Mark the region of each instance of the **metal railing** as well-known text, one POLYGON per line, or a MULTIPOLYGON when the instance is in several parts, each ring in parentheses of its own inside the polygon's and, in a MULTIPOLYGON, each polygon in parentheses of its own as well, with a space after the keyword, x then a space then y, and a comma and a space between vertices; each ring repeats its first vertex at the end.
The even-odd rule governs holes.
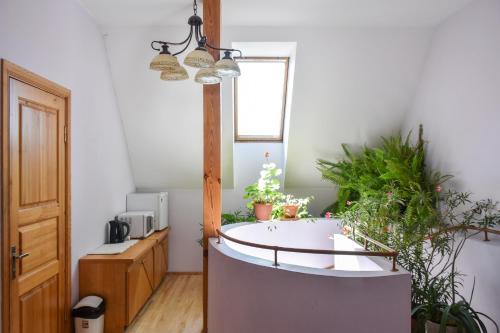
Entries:
POLYGON ((279 266, 278 259, 278 252, 287 252, 298 253, 313 254, 336 255, 366 256, 377 257, 388 257, 392 258, 392 271, 394 272, 398 271, 396 263, 397 261, 398 252, 379 242, 369 237, 358 232, 356 233, 356 237, 362 237, 365 241, 365 251, 330 250, 299 248, 286 247, 260 244, 241 240, 227 235, 217 228, 218 239, 217 243, 221 244, 221 237, 228 240, 242 245, 274 251, 274 261, 273 266, 277 267, 279 266), (385 251, 368 251, 368 242, 380 248, 385 251))
POLYGON ((493 234, 500 235, 500 230, 496 229, 482 227, 474 226, 451 226, 453 227, 446 228, 439 230, 432 234, 434 235, 450 231, 460 230, 473 231, 478 231, 478 233, 484 232, 484 241, 490 241, 488 234, 493 234))

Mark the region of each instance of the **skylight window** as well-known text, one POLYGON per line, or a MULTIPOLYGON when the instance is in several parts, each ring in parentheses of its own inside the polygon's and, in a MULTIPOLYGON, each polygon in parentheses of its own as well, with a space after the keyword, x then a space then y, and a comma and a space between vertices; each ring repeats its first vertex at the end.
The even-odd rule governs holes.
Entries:
POLYGON ((287 90, 287 84, 288 66, 289 58, 249 57, 236 59, 237 62, 244 74, 239 77, 235 78, 234 101, 235 123, 235 141, 283 141, 283 131, 287 90))

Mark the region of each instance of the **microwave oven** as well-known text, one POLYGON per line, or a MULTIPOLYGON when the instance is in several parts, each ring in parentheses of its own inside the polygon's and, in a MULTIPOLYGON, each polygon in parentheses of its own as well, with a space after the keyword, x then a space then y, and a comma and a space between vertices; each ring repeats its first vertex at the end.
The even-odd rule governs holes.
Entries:
POLYGON ((154 211, 129 211, 118 215, 118 220, 127 223, 130 227, 130 238, 145 238, 152 234, 155 230, 154 225, 154 211))
POLYGON ((126 211, 154 211, 154 226, 156 231, 162 230, 168 227, 168 192, 160 192, 158 193, 131 193, 127 195, 126 202, 126 211))

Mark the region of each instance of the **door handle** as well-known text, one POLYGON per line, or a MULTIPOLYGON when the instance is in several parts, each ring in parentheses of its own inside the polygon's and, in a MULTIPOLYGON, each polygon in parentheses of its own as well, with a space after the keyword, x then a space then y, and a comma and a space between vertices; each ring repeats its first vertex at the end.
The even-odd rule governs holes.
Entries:
POLYGON ((22 259, 30 255, 30 253, 23 253, 17 256, 16 255, 16 259, 22 259))
POLYGON ((22 253, 18 255, 17 254, 17 250, 16 246, 12 246, 11 249, 11 253, 12 259, 11 264, 12 262, 11 271, 11 275, 12 279, 15 279, 17 274, 17 260, 20 260, 30 255, 30 253, 22 253))

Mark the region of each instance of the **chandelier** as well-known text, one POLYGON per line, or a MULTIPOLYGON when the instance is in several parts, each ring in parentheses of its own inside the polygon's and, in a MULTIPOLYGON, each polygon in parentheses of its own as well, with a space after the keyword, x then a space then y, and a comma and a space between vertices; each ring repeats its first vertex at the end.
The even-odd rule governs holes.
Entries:
POLYGON ((159 54, 154 57, 150 64, 150 70, 161 71, 160 79, 167 81, 176 81, 188 79, 189 76, 185 68, 179 62, 176 56, 186 51, 194 37, 198 45, 195 49, 188 53, 184 60, 184 65, 199 69, 195 76, 195 81, 202 84, 215 84, 220 83, 223 77, 235 77, 241 74, 239 66, 232 57, 232 52, 238 52, 240 57, 242 54, 240 50, 216 47, 209 44, 205 35, 204 35, 201 27, 203 23, 202 18, 197 15, 197 2, 194 0, 193 5, 194 14, 187 20, 190 28, 187 38, 181 42, 154 41, 150 43, 153 50, 159 51, 159 54), (224 57, 216 62, 213 57, 207 50, 207 48, 224 52, 224 57), (182 48, 177 52, 171 53, 169 49, 170 46, 182 48))

